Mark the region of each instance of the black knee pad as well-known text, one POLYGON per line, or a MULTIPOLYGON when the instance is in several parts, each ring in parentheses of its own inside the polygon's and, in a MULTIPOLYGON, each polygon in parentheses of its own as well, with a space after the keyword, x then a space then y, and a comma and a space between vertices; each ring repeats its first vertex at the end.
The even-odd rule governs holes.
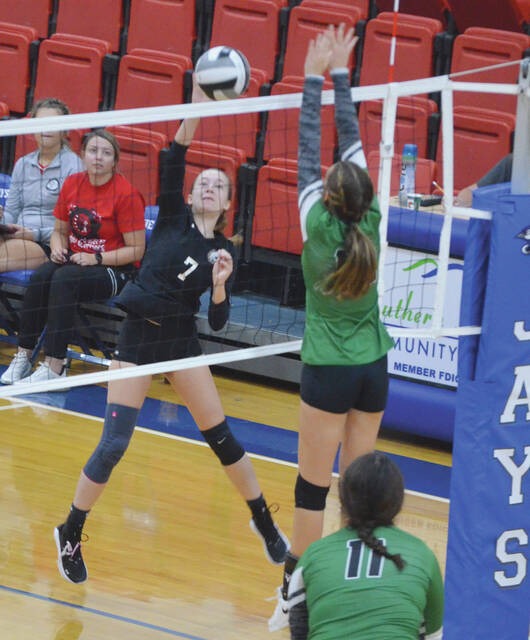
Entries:
POLYGON ((307 481, 299 474, 298 475, 295 487, 295 507, 315 511, 321 511, 325 509, 327 495, 329 491, 329 487, 324 487, 315 485, 307 481))
POLYGON ((120 437, 114 437, 105 441, 101 441, 85 466, 84 471, 86 476, 94 482, 101 483, 107 482, 113 469, 122 458, 128 446, 130 439, 122 436, 120 437))
POLYGON ((114 467, 121 459, 127 448, 134 431, 139 410, 134 408, 121 405, 109 404, 107 406, 102 437, 94 452, 84 467, 84 473, 92 481, 98 483, 106 483, 109 478, 114 467))
POLYGON ((222 423, 210 429, 201 432, 204 438, 212 450, 217 456, 224 467, 235 463, 241 459, 245 454, 245 450, 233 435, 225 419, 222 423))

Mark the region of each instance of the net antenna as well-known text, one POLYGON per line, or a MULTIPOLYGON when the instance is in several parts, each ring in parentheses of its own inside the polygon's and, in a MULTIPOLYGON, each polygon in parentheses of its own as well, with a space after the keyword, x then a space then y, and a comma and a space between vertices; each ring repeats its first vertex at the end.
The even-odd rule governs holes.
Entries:
POLYGON ((517 105, 512 174, 512 194, 526 194, 530 193, 530 173, 529 169, 530 165, 530 58, 526 58, 522 61, 519 79, 519 92, 517 105))

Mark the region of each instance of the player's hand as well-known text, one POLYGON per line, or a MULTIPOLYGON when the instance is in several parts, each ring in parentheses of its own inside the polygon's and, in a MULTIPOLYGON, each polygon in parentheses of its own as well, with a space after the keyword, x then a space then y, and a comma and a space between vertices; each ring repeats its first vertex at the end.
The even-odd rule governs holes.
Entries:
POLYGON ((318 34, 316 38, 310 41, 305 61, 304 70, 305 75, 323 75, 328 68, 331 56, 331 42, 330 37, 333 27, 331 26, 325 32, 318 34))
POLYGON ((70 257, 70 262, 76 264, 80 266, 93 266, 98 264, 95 254, 91 253, 81 252, 73 253, 70 257))
POLYGON ((212 268, 212 280, 214 287, 222 285, 227 281, 233 270, 233 262, 231 254, 227 251, 221 248, 217 253, 217 259, 212 268))
POLYGON ((63 247, 59 247, 57 248, 51 247, 51 252, 50 257, 51 261, 60 264, 65 264, 68 260, 68 252, 67 248, 63 247))
POLYGON ((328 37, 330 41, 331 54, 330 58, 329 67, 331 69, 348 67, 352 50, 358 41, 358 37, 354 35, 353 27, 346 30, 345 24, 341 23, 336 30, 332 28, 328 30, 328 37))
POLYGON ((202 90, 197 82, 195 73, 193 73, 192 88, 192 93, 191 102, 194 103, 209 102, 214 101, 206 95, 202 90))

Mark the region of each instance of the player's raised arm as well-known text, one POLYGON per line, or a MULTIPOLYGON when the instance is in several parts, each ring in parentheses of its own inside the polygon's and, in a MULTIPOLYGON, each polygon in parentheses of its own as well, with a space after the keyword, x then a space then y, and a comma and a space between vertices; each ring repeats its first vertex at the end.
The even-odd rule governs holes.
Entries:
POLYGON ((340 24, 336 30, 330 30, 328 35, 331 47, 330 66, 330 73, 334 82, 335 100, 335 118, 341 159, 354 162, 365 169, 367 165, 362 146, 357 115, 351 96, 351 88, 349 82, 349 74, 348 63, 353 49, 358 40, 351 28, 346 30, 344 24, 340 24))
POLYGON ((323 74, 328 67, 331 53, 328 31, 318 35, 309 45, 305 61, 304 69, 305 79, 299 125, 298 166, 298 190, 300 217, 303 238, 306 239, 305 220, 307 213, 316 200, 321 197, 322 187, 320 162, 321 130, 320 122, 321 100, 321 93, 324 80, 323 74))
MULTIPOLYGON (((157 224, 166 219, 185 212, 183 191, 185 170, 185 154, 194 136, 201 118, 186 118, 181 123, 175 135, 174 140, 162 161, 160 183, 159 212, 157 224)), ((194 79, 192 97, 192 102, 196 103, 210 100, 204 94, 194 79)))

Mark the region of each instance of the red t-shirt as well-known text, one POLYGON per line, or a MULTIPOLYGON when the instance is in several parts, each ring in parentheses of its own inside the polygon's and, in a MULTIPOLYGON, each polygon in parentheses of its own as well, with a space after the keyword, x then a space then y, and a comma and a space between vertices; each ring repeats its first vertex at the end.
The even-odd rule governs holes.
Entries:
POLYGON ((69 249, 73 252, 101 253, 114 250, 125 246, 123 234, 128 232, 141 230, 145 228, 144 216, 145 204, 143 197, 137 189, 121 174, 116 174, 106 183, 97 187, 90 183, 87 172, 81 172, 67 177, 60 192, 54 211, 54 217, 69 223, 69 249))

